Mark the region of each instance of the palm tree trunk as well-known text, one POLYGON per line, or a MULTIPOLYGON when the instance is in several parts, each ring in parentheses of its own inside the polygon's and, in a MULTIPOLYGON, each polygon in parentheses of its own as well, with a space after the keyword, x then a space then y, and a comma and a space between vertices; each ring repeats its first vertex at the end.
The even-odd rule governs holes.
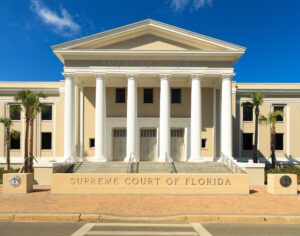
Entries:
POLYGON ((10 168, 10 143, 11 137, 10 130, 11 129, 7 128, 6 140, 7 146, 6 144, 7 152, 7 158, 6 162, 7 166, 7 170, 11 169, 10 168))
POLYGON ((33 122, 33 118, 31 118, 30 121, 30 133, 29 148, 29 169, 30 173, 33 173, 33 135, 34 131, 33 122))
POLYGON ((274 170, 275 166, 276 157, 275 154, 276 144, 276 140, 275 136, 276 138, 275 124, 272 124, 271 131, 271 153, 272 167, 274 170))
POLYGON ((257 147, 258 139, 258 125, 259 113, 259 109, 257 105, 255 108, 255 135, 254 139, 253 152, 253 161, 254 163, 258 163, 257 147))
POLYGON ((25 136, 25 142, 24 153, 25 151, 24 156, 24 161, 25 173, 28 173, 29 171, 29 166, 28 149, 28 142, 29 126, 29 120, 30 122, 28 111, 26 111, 26 119, 25 136))

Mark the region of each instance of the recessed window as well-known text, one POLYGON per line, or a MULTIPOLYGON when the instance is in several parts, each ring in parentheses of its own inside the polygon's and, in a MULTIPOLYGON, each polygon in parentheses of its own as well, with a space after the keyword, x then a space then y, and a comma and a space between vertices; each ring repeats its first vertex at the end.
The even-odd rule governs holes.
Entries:
POLYGON ((48 150, 52 149, 52 133, 50 132, 42 132, 41 137, 41 149, 44 150, 48 150))
POLYGON ((46 105, 42 110, 42 120, 52 120, 52 105, 46 105))
POLYGON ((243 150, 252 150, 253 148, 253 134, 251 133, 244 133, 243 136, 243 150))
POLYGON ((207 139, 202 139, 202 148, 206 148, 207 146, 207 139))
POLYGON ((181 89, 171 89, 171 101, 173 104, 177 104, 181 103, 181 89))
POLYGON ((116 100, 115 98, 116 103, 125 103, 125 99, 126 95, 125 88, 116 88, 116 100))
POLYGON ((89 141, 89 146, 90 148, 94 148, 95 146, 95 138, 90 138, 89 141))
POLYGON ((20 148, 20 135, 16 135, 15 137, 15 135, 11 135, 11 139, 10 148, 13 150, 19 150, 20 148))
POLYGON ((10 118, 13 120, 20 120, 20 112, 21 114, 20 109, 20 105, 11 105, 9 106, 9 110, 10 118))
POLYGON ((244 106, 243 109, 243 121, 253 121, 253 108, 249 106, 244 106))
POLYGON ((281 133, 277 133, 275 137, 276 145, 275 143, 276 150, 283 150, 284 148, 284 144, 283 146, 284 142, 284 135, 281 133))
MULTIPOLYGON (((283 115, 284 110, 284 106, 274 106, 274 112, 277 111, 283 112, 282 113, 283 115)), ((283 121, 283 116, 282 115, 278 115, 276 118, 276 121, 283 121)))
POLYGON ((153 103, 153 89, 147 89, 149 88, 145 89, 144 90, 144 103, 153 103))

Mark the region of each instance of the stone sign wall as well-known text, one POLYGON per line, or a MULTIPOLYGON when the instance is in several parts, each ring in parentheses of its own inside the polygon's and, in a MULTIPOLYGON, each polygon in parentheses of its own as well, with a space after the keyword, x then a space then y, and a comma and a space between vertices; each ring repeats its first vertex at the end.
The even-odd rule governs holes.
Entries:
POLYGON ((52 181, 51 192, 55 194, 249 194, 249 176, 246 174, 151 174, 132 174, 110 173, 105 174, 89 173, 74 173, 72 174, 53 174, 52 181))

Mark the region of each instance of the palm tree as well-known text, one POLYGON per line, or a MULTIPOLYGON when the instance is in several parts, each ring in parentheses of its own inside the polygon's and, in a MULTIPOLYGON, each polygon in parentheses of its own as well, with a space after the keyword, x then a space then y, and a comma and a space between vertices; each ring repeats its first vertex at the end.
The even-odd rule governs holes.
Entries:
POLYGON ((10 168, 10 150, 11 136, 11 132, 10 130, 12 122, 11 118, 1 118, 0 121, 1 124, 2 122, 5 128, 6 133, 5 135, 5 139, 7 154, 6 152, 7 157, 6 160, 7 170, 11 169, 10 168))
POLYGON ((24 159, 24 165, 25 171, 26 173, 31 172, 33 172, 33 156, 32 152, 33 148, 33 122, 37 110, 36 109, 39 103, 39 102, 36 101, 41 97, 45 97, 42 93, 38 93, 38 94, 34 93, 30 90, 22 90, 15 96, 15 100, 21 103, 21 104, 25 111, 25 122, 26 126, 25 131, 25 138, 24 159), (29 133, 29 128, 31 123, 31 127, 32 125, 31 131, 30 146, 31 152, 30 158, 28 153, 29 133))
POLYGON ((271 153, 272 167, 274 170, 276 162, 275 164, 276 157, 275 155, 276 145, 276 128, 275 126, 277 119, 278 116, 283 116, 283 112, 281 111, 274 111, 269 113, 268 117, 262 116, 260 118, 260 122, 266 124, 271 124, 270 137, 271 135, 271 153))
POLYGON ((247 102, 243 103, 243 107, 249 107, 253 109, 254 107, 255 111, 255 133, 253 149, 253 161, 254 163, 258 163, 258 156, 257 152, 258 152, 257 148, 258 140, 258 127, 260 111, 259 108, 263 103, 264 95, 260 92, 253 92, 255 93, 251 93, 251 102, 247 102))
POLYGON ((11 118, 0 118, 0 123, 3 123, 6 132, 5 136, 6 152, 6 156, 7 154, 6 160, 7 170, 11 169, 10 168, 10 155, 11 141, 11 137, 17 137, 19 136, 19 132, 14 130, 11 130, 12 121, 11 118))
POLYGON ((34 127, 34 121, 38 112, 42 111, 43 108, 44 110, 44 104, 40 102, 40 98, 45 98, 45 96, 44 94, 40 92, 41 93, 35 94, 34 98, 34 102, 31 109, 30 118, 30 131, 29 150, 29 172, 33 173, 33 161, 34 157, 33 152, 33 145, 34 127))

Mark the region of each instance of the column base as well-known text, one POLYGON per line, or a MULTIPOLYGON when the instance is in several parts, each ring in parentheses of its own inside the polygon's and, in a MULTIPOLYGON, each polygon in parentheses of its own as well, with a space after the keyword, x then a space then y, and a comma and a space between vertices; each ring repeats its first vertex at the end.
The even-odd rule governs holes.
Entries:
MULTIPOLYGON (((124 162, 129 162, 130 158, 130 156, 126 156, 124 159, 124 162)), ((137 157, 138 162, 139 160, 139 158, 137 157)))
POLYGON ((188 160, 188 162, 198 162, 196 163, 206 162, 199 156, 193 156, 195 157, 190 157, 188 160))
POLYGON ((166 162, 166 157, 164 156, 160 156, 159 158, 158 156, 157 162, 166 162))

